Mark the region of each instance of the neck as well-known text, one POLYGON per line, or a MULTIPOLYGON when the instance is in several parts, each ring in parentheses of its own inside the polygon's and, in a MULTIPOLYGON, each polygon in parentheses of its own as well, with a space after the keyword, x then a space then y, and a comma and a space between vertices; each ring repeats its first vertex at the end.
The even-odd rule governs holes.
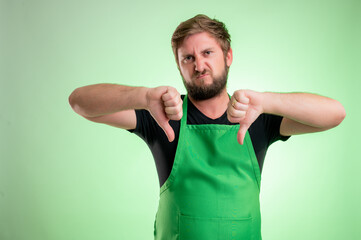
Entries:
POLYGON ((194 100, 191 96, 188 96, 190 101, 196 106, 196 108, 209 118, 214 119, 221 117, 223 115, 227 108, 229 100, 229 97, 227 92, 225 88, 220 94, 212 98, 204 100, 197 100, 199 101, 194 100))

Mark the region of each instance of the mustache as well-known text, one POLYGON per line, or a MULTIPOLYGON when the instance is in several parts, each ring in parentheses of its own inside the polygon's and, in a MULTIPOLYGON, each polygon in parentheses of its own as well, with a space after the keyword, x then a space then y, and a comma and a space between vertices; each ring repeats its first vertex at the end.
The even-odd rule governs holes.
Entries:
POLYGON ((207 70, 202 71, 204 72, 200 72, 196 71, 193 75, 193 78, 197 78, 202 75, 207 74, 211 75, 209 71, 207 70))

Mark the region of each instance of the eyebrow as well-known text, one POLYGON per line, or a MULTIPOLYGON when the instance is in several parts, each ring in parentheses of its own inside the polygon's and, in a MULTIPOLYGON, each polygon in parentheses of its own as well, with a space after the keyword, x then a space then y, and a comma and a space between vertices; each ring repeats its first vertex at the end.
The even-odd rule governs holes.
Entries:
POLYGON ((206 48, 206 49, 201 52, 204 52, 214 50, 214 48, 212 47, 208 47, 210 48, 206 48))
MULTIPOLYGON (((209 51, 214 51, 214 47, 208 47, 210 48, 205 48, 205 49, 201 51, 203 53, 209 51)), ((193 54, 189 54, 185 53, 186 54, 181 54, 181 58, 184 58, 189 56, 193 56, 193 54)))

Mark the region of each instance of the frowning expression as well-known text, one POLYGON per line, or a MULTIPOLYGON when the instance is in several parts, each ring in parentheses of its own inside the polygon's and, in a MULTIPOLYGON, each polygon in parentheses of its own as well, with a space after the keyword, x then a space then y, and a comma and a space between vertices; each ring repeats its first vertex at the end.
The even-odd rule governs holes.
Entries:
MULTIPOLYGON (((180 72, 183 78, 184 83, 190 95, 189 87, 193 87, 206 90, 213 89, 216 87, 224 87, 227 77, 228 69, 232 62, 232 52, 231 48, 225 56, 220 45, 216 40, 216 39, 206 32, 194 34, 186 37, 181 45, 178 49, 178 63, 180 72), (220 82, 222 80, 224 84, 220 82)), ((221 89, 216 91, 223 90, 221 89)))

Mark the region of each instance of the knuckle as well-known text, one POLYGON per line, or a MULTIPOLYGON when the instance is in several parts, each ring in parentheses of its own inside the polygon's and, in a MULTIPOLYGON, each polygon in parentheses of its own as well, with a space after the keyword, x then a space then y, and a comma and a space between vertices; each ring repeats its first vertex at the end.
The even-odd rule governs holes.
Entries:
POLYGON ((234 92, 234 96, 237 98, 241 96, 241 90, 238 90, 234 92))
POLYGON ((167 101, 168 93, 165 93, 161 95, 161 98, 164 102, 167 101))
POLYGON ((177 120, 180 120, 181 119, 183 114, 181 113, 183 112, 179 112, 177 115, 177 120))
POLYGON ((182 105, 178 105, 178 111, 181 112, 182 112, 183 108, 182 110, 182 105))
POLYGON ((232 111, 231 113, 230 111, 229 116, 233 118, 236 117, 234 113, 232 111))
POLYGON ((175 94, 174 93, 173 91, 169 91, 168 94, 169 94, 169 98, 173 99, 175 94))
POLYGON ((169 104, 173 106, 176 106, 177 104, 176 100, 177 99, 173 98, 169 100, 169 104))
POLYGON ((231 116, 233 117, 237 117, 239 112, 240 111, 238 111, 233 108, 232 109, 230 112, 231 116))
POLYGON ((169 107, 165 107, 164 111, 165 111, 166 114, 170 114, 170 110, 169 107))
POLYGON ((237 122, 235 119, 237 118, 234 118, 230 116, 229 115, 228 120, 233 123, 237 122))

